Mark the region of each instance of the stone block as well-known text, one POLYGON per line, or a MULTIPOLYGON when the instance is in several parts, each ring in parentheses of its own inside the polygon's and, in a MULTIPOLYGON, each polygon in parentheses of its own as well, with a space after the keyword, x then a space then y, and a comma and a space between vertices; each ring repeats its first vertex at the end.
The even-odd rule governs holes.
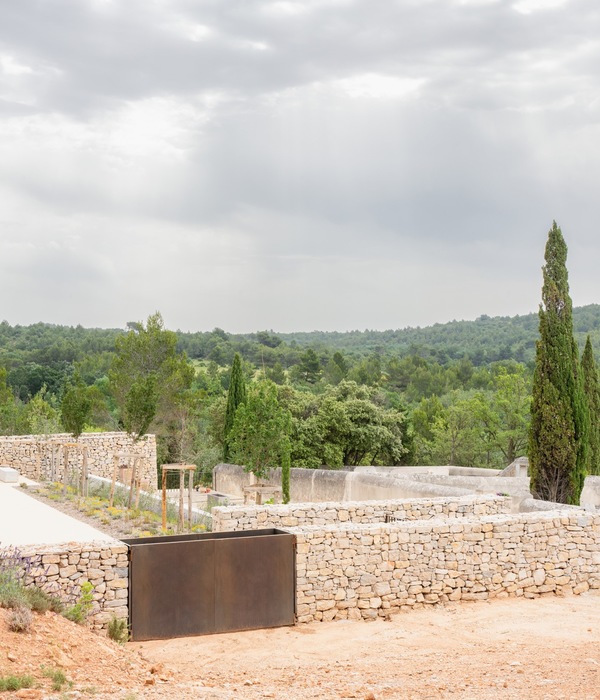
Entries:
POLYGON ((0 466, 0 482, 7 483, 18 483, 19 479, 19 472, 15 469, 9 466, 0 466))

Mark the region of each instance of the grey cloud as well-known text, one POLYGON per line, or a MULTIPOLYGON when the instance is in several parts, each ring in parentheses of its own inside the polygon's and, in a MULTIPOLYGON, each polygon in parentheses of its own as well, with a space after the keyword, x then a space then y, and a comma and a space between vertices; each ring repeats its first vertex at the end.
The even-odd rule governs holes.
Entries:
MULTIPOLYGON (((277 328, 415 325, 465 315, 523 312, 537 305, 544 236, 554 217, 573 238, 573 262, 590 278, 583 258, 597 254, 598 109, 599 12, 587 2, 575 0, 555 9, 519 14, 510 3, 402 2, 297 2, 295 14, 283 11, 285 4, 255 0, 87 2, 83 0, 22 1, 0 4, 0 52, 31 68, 31 73, 0 75, 0 167, 1 225, 18 231, 31 246, 6 274, 24 294, 36 292, 26 311, 80 323, 92 309, 96 324, 117 325, 159 309, 179 327, 277 328), (386 94, 386 82, 376 96, 367 97, 355 81, 373 76, 410 81, 404 95, 386 94), (429 278, 422 300, 409 310, 395 310, 394 299, 409 299, 413 288, 429 278), (145 133, 160 100, 168 113, 145 133), (184 38, 196 24, 209 28, 196 42, 184 38), (321 304, 338 284, 346 297, 321 304), (5 214, 10 197, 23 199, 10 216, 5 214), (57 241, 60 253, 44 247, 49 237, 57 241), (75 231, 80 238, 74 247, 64 242, 75 231), (195 299, 206 300, 201 314, 195 299)), ((594 280, 581 286, 590 296, 594 280)))
POLYGON ((291 16, 269 12, 274 3, 245 1, 196 3, 178 2, 149 3, 139 1, 109 5, 103 12, 80 0, 57 0, 45 4, 24 0, 18 3, 5 3, 0 10, 0 26, 4 27, 3 45, 61 71, 45 98, 50 109, 78 110, 107 101, 139 98, 152 94, 188 94, 211 90, 227 90, 244 95, 254 95, 318 81, 325 75, 340 78, 362 71, 421 76, 452 69, 487 77, 510 57, 513 62, 509 76, 518 80, 520 69, 539 51, 568 51, 574 39, 581 40, 581 33, 591 36, 586 20, 598 21, 585 2, 569 3, 564 10, 522 16, 507 3, 497 3, 483 7, 459 6, 442 0, 432 3, 383 3, 313 4, 314 10, 291 16), (182 30, 196 22, 207 26, 214 32, 198 42, 187 41, 182 30), (248 49, 248 42, 262 42, 268 47, 265 51, 248 49))

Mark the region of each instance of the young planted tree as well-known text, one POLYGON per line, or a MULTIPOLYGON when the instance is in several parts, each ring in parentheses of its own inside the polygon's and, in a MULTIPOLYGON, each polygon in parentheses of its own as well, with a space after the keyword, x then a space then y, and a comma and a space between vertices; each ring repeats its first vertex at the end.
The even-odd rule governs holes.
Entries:
POLYGON ((576 344, 573 336, 572 303, 569 295, 568 276, 566 265, 567 248, 560 229, 554 221, 546 246, 543 273, 542 304, 539 311, 539 327, 540 337, 537 343, 531 410, 531 424, 529 436, 529 455, 532 491, 537 498, 564 503, 577 504, 587 470, 588 452, 588 429, 589 417, 576 344))
POLYGON ((86 386, 78 373, 76 373, 64 394, 61 404, 60 415, 62 424, 66 431, 72 434, 76 442, 83 431, 92 411, 94 400, 90 388, 86 386))
POLYGON ((282 498, 284 505, 290 502, 290 484, 291 462, 291 442, 288 436, 285 436, 285 438, 282 442, 281 447, 281 464, 282 494, 282 498))
POLYGON ((118 336, 116 342, 116 353, 109 372, 110 388, 119 409, 121 425, 137 441, 151 428, 156 432, 159 443, 159 461, 168 461, 172 456, 169 451, 169 445, 174 443, 172 432, 175 425, 173 416, 181 396, 190 389, 194 376, 194 371, 185 354, 177 352, 177 335, 165 329, 161 315, 157 313, 148 318, 146 325, 142 323, 129 324, 129 333, 118 336))
POLYGON ((240 354, 236 353, 232 363, 225 416, 225 420, 223 434, 223 457, 225 462, 229 462, 231 455, 230 434, 234 424, 235 415, 238 407, 246 402, 246 386, 242 366, 242 360, 240 354))
POLYGON ((589 473, 595 475, 600 475, 600 384, 598 375, 598 371, 593 352, 591 341, 588 335, 582 358, 581 365, 583 376, 584 389, 588 404, 590 421, 589 430, 589 473))

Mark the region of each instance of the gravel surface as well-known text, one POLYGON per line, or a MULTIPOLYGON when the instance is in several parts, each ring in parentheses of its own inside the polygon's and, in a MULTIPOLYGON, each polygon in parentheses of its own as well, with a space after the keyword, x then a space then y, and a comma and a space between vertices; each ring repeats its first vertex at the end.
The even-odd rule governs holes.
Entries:
POLYGON ((70 516, 95 528, 100 531, 117 539, 131 538, 139 535, 139 527, 131 521, 126 519, 112 519, 108 522, 105 522, 99 517, 87 515, 78 508, 74 500, 58 500, 50 498, 46 495, 43 485, 40 487, 28 487, 25 492, 30 496, 70 516))

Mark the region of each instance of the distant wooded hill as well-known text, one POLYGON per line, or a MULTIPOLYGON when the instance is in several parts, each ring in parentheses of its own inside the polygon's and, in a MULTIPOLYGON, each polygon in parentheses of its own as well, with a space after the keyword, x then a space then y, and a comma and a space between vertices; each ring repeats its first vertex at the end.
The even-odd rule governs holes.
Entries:
MULTIPOLYGON (((244 335, 228 334, 220 329, 207 333, 178 333, 181 347, 193 358, 213 359, 220 364, 228 364, 236 349, 248 360, 259 363, 261 359, 268 366, 278 358, 285 367, 296 363, 295 353, 311 346, 322 358, 339 350, 355 360, 375 353, 384 356, 403 356, 416 354, 443 364, 457 359, 468 358, 476 366, 509 359, 524 363, 532 363, 535 353, 535 344, 538 337, 538 314, 532 314, 512 317, 496 317, 482 316, 474 321, 454 321, 422 328, 407 328, 398 330, 334 332, 321 331, 290 333, 278 333, 267 331, 244 335)), ((581 349, 589 333, 595 348, 600 348, 600 305, 593 304, 574 309, 574 330, 581 349)))
MULTIPOLYGON (((365 355, 373 352, 401 355, 418 354, 434 359, 443 364, 450 360, 468 357, 475 366, 501 360, 513 359, 526 364, 534 359, 539 321, 537 312, 532 314, 510 317, 491 317, 483 315, 474 321, 453 321, 443 324, 439 323, 432 326, 381 331, 321 332, 277 334, 287 344, 295 343, 302 347, 323 347, 365 355)), ((573 309, 574 333, 582 350, 587 336, 591 336, 594 348, 600 348, 600 305, 593 304, 573 309)))
MULTIPOLYGON (((379 331, 328 332, 324 331, 285 333, 264 331, 248 334, 231 334, 218 328, 208 332, 189 333, 178 331, 179 348, 186 351, 190 358, 215 362, 221 366, 229 366, 236 350, 251 363, 270 367, 278 362, 288 368, 298 363, 304 350, 310 346, 323 361, 337 351, 355 360, 376 354, 382 357, 416 355, 444 364, 466 357, 476 366, 509 359, 528 364, 533 361, 538 333, 538 315, 532 314, 512 317, 481 317, 474 321, 457 321, 420 328, 379 331)), ((15 374, 22 365, 36 365, 56 368, 57 380, 64 379, 61 369, 76 362, 83 363, 83 373, 88 375, 88 382, 105 373, 110 363, 117 335, 126 331, 117 329, 95 329, 38 323, 28 326, 12 326, 5 321, 0 324, 0 364, 15 374)), ((573 309, 575 335, 582 348, 589 333, 595 349, 600 348, 600 305, 594 304, 573 309)), ((51 388, 52 378, 45 370, 43 380, 51 388)))

